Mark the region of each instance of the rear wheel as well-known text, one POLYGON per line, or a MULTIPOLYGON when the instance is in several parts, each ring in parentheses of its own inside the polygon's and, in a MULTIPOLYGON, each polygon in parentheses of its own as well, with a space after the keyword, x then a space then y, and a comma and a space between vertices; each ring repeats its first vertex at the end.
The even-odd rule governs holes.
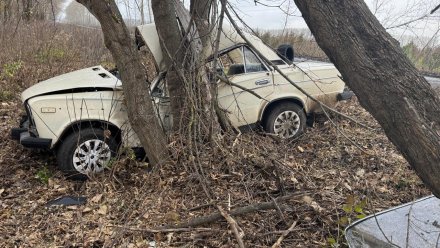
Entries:
POLYGON ((81 129, 71 134, 64 139, 57 151, 57 161, 60 168, 67 176, 77 179, 86 179, 88 175, 98 173, 103 171, 111 160, 116 154, 118 147, 116 140, 112 137, 106 137, 103 130, 99 128, 90 128, 81 129))
POLYGON ((304 130, 306 123, 306 116, 304 111, 301 107, 294 103, 288 102, 284 102, 274 107, 270 112, 264 124, 264 127, 267 132, 275 134, 282 138, 295 138, 302 134, 304 130))

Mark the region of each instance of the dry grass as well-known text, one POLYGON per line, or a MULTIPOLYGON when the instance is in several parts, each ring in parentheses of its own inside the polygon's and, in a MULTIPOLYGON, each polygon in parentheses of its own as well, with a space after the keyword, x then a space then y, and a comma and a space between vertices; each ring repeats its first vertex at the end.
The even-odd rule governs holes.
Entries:
MULTIPOLYGON (((149 172, 145 164, 124 157, 113 166, 112 170, 86 182, 75 182, 67 180, 56 168, 52 154, 26 150, 8 137, 10 128, 16 126, 22 107, 18 98, 20 91, 37 81, 72 70, 110 60, 96 31, 82 30, 70 27, 53 27, 49 24, 40 23, 35 26, 20 27, 15 37, 6 38, 5 52, 0 55, 1 65, 20 60, 23 64, 11 77, 3 78, 0 85, 1 92, 10 91, 12 96, 0 102, 0 246, 39 247, 148 247, 153 240, 157 247, 232 247, 237 243, 226 222, 220 221, 203 226, 209 229, 178 233, 150 233, 147 228, 183 223, 192 218, 217 212, 216 204, 233 209, 255 203, 271 201, 273 197, 293 193, 305 195, 279 204, 281 211, 271 210, 261 211, 235 218, 245 234, 244 241, 248 247, 267 247, 275 243, 283 231, 296 221, 297 225, 282 243, 282 247, 320 247, 329 245, 328 239, 333 238, 340 244, 344 243, 341 229, 356 218, 356 213, 344 211, 344 205, 353 205, 363 201, 368 203, 361 208, 363 213, 368 214, 430 194, 399 153, 395 150, 372 117, 361 108, 355 99, 339 106, 338 110, 355 117, 377 130, 366 130, 344 119, 334 118, 335 123, 351 138, 368 153, 363 152, 343 137, 329 121, 321 119, 299 139, 295 141, 278 143, 270 138, 255 134, 247 134, 236 137, 225 137, 230 147, 222 148, 208 144, 200 155, 200 167, 205 174, 204 181, 212 191, 214 202, 210 202, 203 191, 196 172, 190 169, 190 162, 185 158, 149 172), (45 207, 46 202, 64 195, 85 196, 89 199, 85 205, 74 207, 45 207), (44 63, 35 55, 48 48, 62 49, 65 53, 61 58, 51 54, 44 63)), ((174 147, 177 154, 180 148, 174 147)))
POLYGON ((0 55, 0 92, 2 92, 0 99, 6 100, 11 99, 17 99, 22 90, 42 80, 74 70, 99 64, 112 66, 112 60, 103 43, 102 36, 99 30, 87 29, 80 28, 68 25, 55 25, 49 22, 35 22, 27 24, 0 26, 1 37, 0 41, 2 48, 0 55))
POLYGON ((316 42, 313 36, 308 32, 303 30, 291 29, 287 29, 283 31, 278 30, 260 31, 258 32, 258 36, 264 41, 271 46, 275 48, 282 44, 289 44, 293 45, 296 57, 308 58, 313 59, 323 60, 327 60, 327 56, 321 49, 316 42))

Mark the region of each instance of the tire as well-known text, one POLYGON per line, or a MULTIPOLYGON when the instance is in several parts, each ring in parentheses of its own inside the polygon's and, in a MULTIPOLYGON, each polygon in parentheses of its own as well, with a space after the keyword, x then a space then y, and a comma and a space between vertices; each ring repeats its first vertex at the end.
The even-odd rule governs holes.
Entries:
POLYGON ((295 138, 301 135, 304 131, 306 124, 306 116, 303 108, 294 103, 288 102, 284 102, 277 105, 271 109, 268 115, 264 124, 265 131, 271 133, 275 134, 282 138, 288 139, 291 138, 295 138))
POLYGON ((279 46, 278 45, 277 52, 280 54, 291 63, 293 62, 294 58, 294 50, 292 46, 288 44, 283 44, 279 46))
POLYGON ((111 136, 106 138, 104 134, 104 130, 99 128, 90 128, 81 129, 72 133, 65 138, 58 149, 56 156, 58 165, 60 168, 69 178, 83 180, 88 178, 88 175, 98 173, 104 170, 108 162, 115 156, 118 149, 118 145, 114 137, 111 136), (102 155, 99 157, 96 155, 102 155))

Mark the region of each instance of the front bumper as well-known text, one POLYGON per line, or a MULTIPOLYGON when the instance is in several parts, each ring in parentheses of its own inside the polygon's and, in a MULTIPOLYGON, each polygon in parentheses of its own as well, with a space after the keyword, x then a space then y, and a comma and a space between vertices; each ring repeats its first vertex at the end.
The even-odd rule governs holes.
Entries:
POLYGON ((20 141, 18 142, 25 147, 30 148, 48 149, 51 147, 52 141, 51 139, 41 138, 37 137, 33 137, 27 128, 13 128, 11 131, 11 138, 14 140, 20 141))
POLYGON ((34 134, 29 131, 30 122, 28 117, 27 116, 23 116, 20 122, 20 127, 18 128, 12 128, 11 131, 11 138, 14 140, 20 141, 18 142, 25 147, 30 148, 46 149, 50 149, 52 143, 51 139, 42 138, 36 137, 38 136, 34 134))
POLYGON ((338 94, 337 97, 337 101, 340 101, 349 100, 354 96, 355 96, 354 92, 350 90, 346 89, 343 92, 338 94))

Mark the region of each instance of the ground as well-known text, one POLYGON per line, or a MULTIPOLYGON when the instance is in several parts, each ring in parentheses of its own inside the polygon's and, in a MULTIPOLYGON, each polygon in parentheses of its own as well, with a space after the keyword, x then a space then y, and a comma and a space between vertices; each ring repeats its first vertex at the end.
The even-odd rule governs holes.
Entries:
MULTIPOLYGON (((199 154, 200 160, 182 159, 155 169, 131 159, 130 153, 124 155, 105 173, 83 182, 67 180, 57 168, 52 152, 26 150, 10 139, 10 129, 17 126, 23 109, 19 96, 21 91, 37 82, 69 71, 99 64, 111 66, 111 60, 103 47, 100 32, 38 23, 18 28, 15 35, 2 40, 3 51, 0 58, 0 247, 150 247, 229 247, 236 246, 236 239, 228 224, 223 218, 189 229, 169 230, 177 226, 185 226, 189 220, 216 213, 219 206, 232 211, 238 208, 267 201, 272 208, 234 217, 244 234, 243 241, 249 247, 271 247, 286 229, 295 226, 281 243, 282 247, 315 247, 345 245, 343 230, 346 225, 365 216, 430 194, 405 160, 388 140, 375 120, 360 106, 355 98, 339 105, 338 110, 356 119, 369 128, 333 114, 330 120, 324 116, 317 117, 314 126, 307 129, 304 135, 293 141, 280 141, 260 133, 250 133, 223 137, 230 146, 222 147, 207 144, 199 154), (45 207, 48 201, 67 195, 87 197, 85 205, 65 207, 45 207), (201 182, 210 189, 211 200, 204 191, 201 182), (161 232, 156 231, 164 226, 168 229, 161 232)), ((171 147, 178 156, 179 147, 171 147)))
POLYGON ((215 205, 231 206, 232 209, 261 201, 267 201, 282 194, 299 194, 290 200, 278 203, 282 211, 266 210, 235 218, 245 234, 244 240, 249 246, 262 247, 272 245, 284 230, 296 220, 297 225, 282 243, 284 247, 324 246, 335 242, 343 244, 343 227, 365 214, 369 214, 430 194, 408 164, 389 142, 370 115, 363 110, 355 99, 338 106, 339 110, 354 117, 375 130, 367 129, 340 117, 333 117, 332 122, 321 116, 298 141, 280 142, 259 134, 244 134, 237 137, 231 150, 236 156, 219 158, 211 154, 211 159, 204 164, 210 184, 216 194, 215 203, 209 202, 192 174, 178 164, 150 170, 143 164, 125 157, 110 171, 84 182, 67 181, 57 169, 51 153, 26 150, 10 139, 9 129, 17 124, 22 107, 19 101, 2 102, 1 106, 0 195, 1 212, 0 239, 3 246, 72 246, 83 247, 120 246, 147 247, 154 240, 158 247, 180 246, 186 244, 193 246, 229 247, 236 242, 224 220, 200 226, 206 229, 197 229, 188 232, 155 234, 143 229, 155 229, 159 226, 185 222, 194 217, 216 212, 215 205), (88 197, 85 205, 70 207, 45 207, 46 202, 67 195, 88 197), (351 141, 347 139, 337 131, 336 125, 351 141), (191 208, 206 205, 195 210, 191 208))

